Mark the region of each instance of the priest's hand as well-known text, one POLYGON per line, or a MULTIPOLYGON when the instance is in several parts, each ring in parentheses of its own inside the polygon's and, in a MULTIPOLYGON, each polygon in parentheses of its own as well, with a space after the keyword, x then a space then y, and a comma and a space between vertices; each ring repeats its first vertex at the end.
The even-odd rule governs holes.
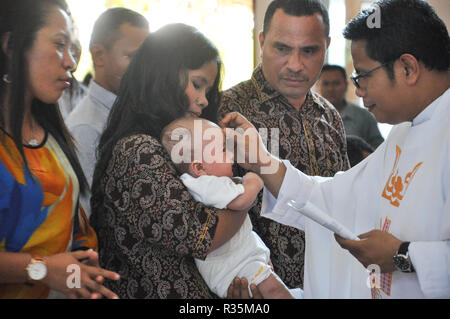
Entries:
MULTIPOLYGON (((238 164, 245 169, 250 170, 258 174, 271 169, 272 156, 268 151, 260 135, 257 130, 250 121, 249 121, 241 114, 237 112, 233 112, 225 115, 225 117, 219 123, 223 130, 227 140, 227 148, 235 153, 234 157, 238 164)), ((273 172, 265 172, 269 174, 273 172)))
POLYGON ((370 265, 374 264, 379 266, 382 273, 386 273, 394 271, 396 269, 393 262, 393 257, 399 248, 402 241, 390 234, 379 230, 372 230, 372 231, 359 235, 360 241, 348 240, 341 237, 335 234, 335 239, 342 248, 346 249, 366 268, 370 265))

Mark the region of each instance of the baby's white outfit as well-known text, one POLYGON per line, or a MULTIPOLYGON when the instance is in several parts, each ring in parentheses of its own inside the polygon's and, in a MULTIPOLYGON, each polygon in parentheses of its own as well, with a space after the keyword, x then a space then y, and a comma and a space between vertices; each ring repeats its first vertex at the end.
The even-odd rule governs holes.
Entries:
MULTIPOLYGON (((211 290, 220 297, 225 298, 227 295, 227 290, 232 281, 236 277, 246 277, 250 283, 257 285, 266 279, 273 273, 270 264, 270 252, 258 235, 252 229, 252 225, 249 217, 247 216, 243 224, 237 233, 227 242, 215 250, 208 254, 205 260, 195 259, 195 261, 200 273, 211 290)), ((231 201, 244 192, 244 188, 242 184, 236 184, 230 177, 220 177, 205 175, 195 178, 186 173, 181 176, 181 180, 195 199, 203 204, 221 209, 225 209, 231 201)))

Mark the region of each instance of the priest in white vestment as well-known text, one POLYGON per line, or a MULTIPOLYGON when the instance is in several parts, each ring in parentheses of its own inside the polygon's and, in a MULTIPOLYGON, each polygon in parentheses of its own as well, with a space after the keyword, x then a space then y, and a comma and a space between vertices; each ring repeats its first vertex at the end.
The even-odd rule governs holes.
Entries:
MULTIPOLYGON (((338 173, 332 178, 306 176, 287 161, 282 161, 268 153, 260 138, 258 147, 261 151, 257 163, 249 163, 251 146, 240 144, 244 140, 237 138, 237 158, 246 158, 247 162, 238 164, 261 175, 265 183, 262 211, 262 216, 305 230, 306 241, 304 298, 450 298, 450 57, 450 43, 447 29, 428 4, 420 0, 377 1, 373 11, 363 12, 348 24, 343 36, 352 41, 351 48, 355 72, 351 77, 356 87, 356 94, 364 99, 364 103, 380 122, 395 124, 386 141, 370 156, 348 171, 338 173), (293 199, 296 206, 313 205, 357 235, 361 240, 350 240, 336 236, 328 229, 303 215, 289 204, 293 199), (372 30, 366 22, 378 10, 381 15, 381 30, 372 30), (277 167, 276 171, 268 174, 263 171, 267 167, 277 167), (392 61, 387 61, 389 56, 394 56, 392 61)), ((223 127, 247 129, 246 134, 254 127, 239 113, 230 113, 221 121, 223 127)))

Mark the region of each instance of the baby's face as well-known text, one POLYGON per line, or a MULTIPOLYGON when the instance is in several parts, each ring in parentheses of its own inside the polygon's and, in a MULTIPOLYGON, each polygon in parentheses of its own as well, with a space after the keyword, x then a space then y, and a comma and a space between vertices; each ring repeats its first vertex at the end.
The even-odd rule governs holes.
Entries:
POLYGON ((204 170, 207 175, 212 175, 220 177, 224 176, 231 177, 233 176, 232 168, 233 164, 233 153, 228 151, 226 147, 226 142, 225 137, 221 129, 217 127, 210 126, 207 130, 203 135, 203 160, 202 162, 204 170))
POLYGON ((203 175, 212 175, 220 177, 225 176, 232 177, 233 153, 227 150, 226 145, 226 138, 221 128, 215 124, 204 119, 196 119, 191 117, 187 117, 181 119, 174 124, 174 128, 170 128, 167 136, 162 139, 170 139, 171 142, 175 141, 175 145, 170 146, 168 140, 164 142, 173 162, 179 164, 184 163, 189 164, 188 173, 196 177, 203 175))

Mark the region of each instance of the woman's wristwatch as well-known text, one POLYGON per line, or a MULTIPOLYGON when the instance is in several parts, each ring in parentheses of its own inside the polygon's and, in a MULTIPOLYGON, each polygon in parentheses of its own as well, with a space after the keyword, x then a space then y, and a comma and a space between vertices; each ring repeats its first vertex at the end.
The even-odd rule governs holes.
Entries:
POLYGON ((403 242, 396 253, 393 257, 393 262, 395 267, 402 272, 408 273, 415 272, 415 270, 412 264, 409 254, 408 250, 410 242, 403 242))
POLYGON ((47 266, 45 261, 42 257, 37 255, 33 255, 30 261, 30 262, 25 269, 26 269, 29 281, 38 281, 44 279, 47 274, 47 266))

